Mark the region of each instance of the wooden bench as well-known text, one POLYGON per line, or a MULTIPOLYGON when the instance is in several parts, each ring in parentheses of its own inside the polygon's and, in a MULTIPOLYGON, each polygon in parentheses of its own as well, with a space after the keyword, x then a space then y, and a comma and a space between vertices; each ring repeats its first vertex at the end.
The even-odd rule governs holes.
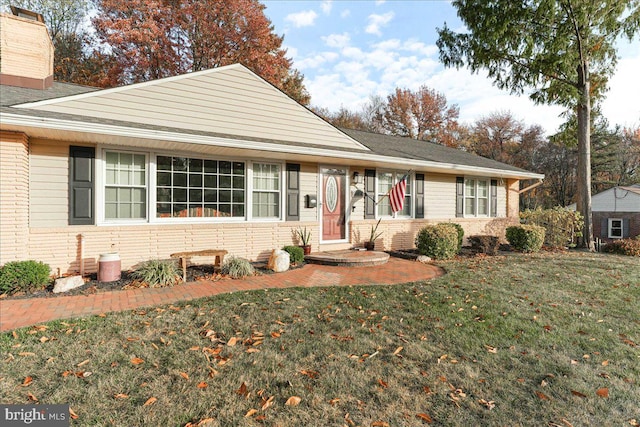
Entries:
POLYGON ((225 250, 201 250, 199 251, 188 251, 175 253, 170 255, 171 258, 178 258, 183 271, 183 281, 186 282, 187 280, 187 275, 186 270, 188 261, 193 257, 205 257, 209 256, 214 257, 214 266, 219 267, 223 264, 224 257, 228 252, 225 250))

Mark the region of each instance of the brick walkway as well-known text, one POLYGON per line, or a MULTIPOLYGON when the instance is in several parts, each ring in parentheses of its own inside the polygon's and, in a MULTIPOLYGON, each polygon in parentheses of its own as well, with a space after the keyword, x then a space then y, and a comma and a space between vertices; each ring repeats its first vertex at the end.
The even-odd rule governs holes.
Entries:
POLYGON ((435 266, 391 257, 388 263, 379 266, 355 267, 330 266, 311 264, 306 264, 303 268, 292 270, 282 273, 250 277, 242 280, 224 279, 214 282, 194 282, 167 288, 149 288, 119 291, 110 291, 87 295, 8 300, 0 301, 0 331, 6 331, 58 319, 71 318, 133 309, 143 307, 167 304, 232 292, 274 288, 395 284, 429 279, 442 275, 443 270, 435 266))

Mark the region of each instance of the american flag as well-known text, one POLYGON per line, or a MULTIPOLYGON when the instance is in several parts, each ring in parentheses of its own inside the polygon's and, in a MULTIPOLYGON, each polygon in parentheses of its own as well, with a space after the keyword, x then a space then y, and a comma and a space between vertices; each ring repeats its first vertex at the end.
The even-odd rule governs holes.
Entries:
POLYGON ((406 173, 395 186, 393 186, 389 193, 389 197, 391 208, 394 213, 402 210, 403 208, 405 196, 408 175, 406 173))

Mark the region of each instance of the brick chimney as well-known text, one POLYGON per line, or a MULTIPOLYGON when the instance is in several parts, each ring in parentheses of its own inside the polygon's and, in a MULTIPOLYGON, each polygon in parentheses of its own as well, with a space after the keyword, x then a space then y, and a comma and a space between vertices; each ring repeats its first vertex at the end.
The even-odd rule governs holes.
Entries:
POLYGON ((45 90, 53 85, 54 48, 42 16, 36 13, 12 7, 13 14, 0 13, 0 84, 5 85, 45 90))

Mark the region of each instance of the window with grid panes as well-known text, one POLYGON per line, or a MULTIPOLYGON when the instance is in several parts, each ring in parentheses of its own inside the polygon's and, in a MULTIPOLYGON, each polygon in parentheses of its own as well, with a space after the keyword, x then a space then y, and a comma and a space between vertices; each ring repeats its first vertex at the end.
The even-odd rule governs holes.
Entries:
POLYGON ((489 200, 489 180, 472 179, 468 178, 465 179, 464 194, 464 210, 465 216, 488 216, 489 200))
POLYGON ((255 218, 280 218, 281 183, 281 167, 277 164, 272 164, 254 163, 252 171, 252 182, 253 186, 252 199, 252 216, 255 218))
POLYGON ((166 156, 157 156, 157 195, 156 214, 158 218, 179 217, 187 217, 191 218, 204 217, 245 217, 245 164, 241 162, 166 156))
POLYGON ((135 219, 143 219, 147 218, 146 158, 144 154, 110 151, 105 151, 105 209, 104 214, 106 220, 135 219))

